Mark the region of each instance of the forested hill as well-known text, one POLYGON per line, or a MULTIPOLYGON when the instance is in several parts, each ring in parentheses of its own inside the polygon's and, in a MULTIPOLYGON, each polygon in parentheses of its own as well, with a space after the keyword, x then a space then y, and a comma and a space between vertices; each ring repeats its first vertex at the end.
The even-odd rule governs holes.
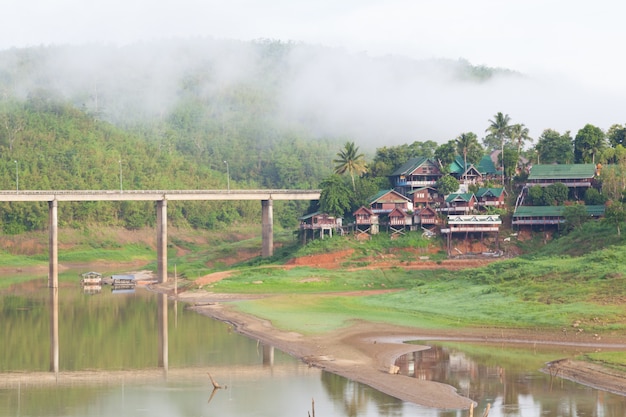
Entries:
MULTIPOLYGON (((372 58, 328 48, 270 41, 246 42, 200 39, 135 44, 122 47, 101 45, 41 47, 0 51, 0 189, 14 189, 18 178, 20 189, 118 189, 121 169, 123 186, 128 189, 225 188, 227 168, 234 187, 314 188, 333 171, 332 159, 347 139, 365 148, 373 133, 366 120, 354 123, 346 100, 364 80, 356 84, 354 67, 368 67, 380 76, 402 79, 433 76, 461 83, 479 84, 497 75, 517 76, 508 71, 473 66, 464 61, 416 61, 394 58, 372 58)), ((111 205, 77 205, 61 213, 63 223, 96 221, 118 223, 137 228, 153 221, 141 203, 111 205)), ((216 223, 256 218, 258 208, 245 205, 215 206, 207 216, 206 209, 189 204, 175 208, 170 216, 198 227, 213 227, 216 223)), ((41 228, 45 222, 44 209, 15 203, 2 208, 2 227, 6 231, 41 228)), ((298 203, 278 207, 277 219, 291 225, 306 207, 298 203)), ((406 143, 429 138, 414 137, 417 133, 407 134, 406 143)), ((379 146, 387 145, 385 137, 380 137, 379 146)), ((369 142, 371 152, 377 145, 369 142)))

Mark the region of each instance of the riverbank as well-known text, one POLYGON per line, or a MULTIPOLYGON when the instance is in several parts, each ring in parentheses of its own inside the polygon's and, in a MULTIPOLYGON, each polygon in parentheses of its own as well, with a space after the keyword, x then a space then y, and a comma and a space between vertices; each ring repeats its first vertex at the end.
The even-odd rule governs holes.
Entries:
MULTIPOLYGON (((531 344, 579 346, 584 350, 603 349, 626 349, 626 340, 618 336, 605 336, 601 338, 591 334, 568 334, 559 330, 549 331, 536 331, 516 329, 497 329, 489 328, 444 330, 422 329, 356 320, 347 327, 321 334, 307 335, 277 329, 268 321, 237 311, 230 302, 238 300, 265 297, 270 295, 224 294, 199 290, 184 292, 176 295, 177 300, 189 303, 191 309, 199 313, 231 324, 235 331, 281 350, 313 366, 367 385, 394 397, 421 405, 443 409, 467 409, 473 401, 457 393, 453 387, 435 382, 408 377, 390 372, 391 367, 399 356, 425 348, 421 346, 403 343, 410 340, 452 340, 507 344, 531 344)), ((626 396, 626 376, 618 374, 611 379, 600 369, 570 360, 569 365, 578 371, 566 373, 565 369, 559 374, 554 367, 552 373, 558 377, 565 377, 590 386, 626 396)), ((153 289, 173 295, 171 284, 153 286, 153 289)))

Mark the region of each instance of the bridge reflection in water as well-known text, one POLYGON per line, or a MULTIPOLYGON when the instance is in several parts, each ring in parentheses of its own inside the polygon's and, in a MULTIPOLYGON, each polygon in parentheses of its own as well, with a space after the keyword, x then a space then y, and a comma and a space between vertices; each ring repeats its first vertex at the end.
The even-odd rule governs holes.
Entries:
MULTIPOLYGON (((98 370, 96 375, 91 371, 76 371, 60 372, 60 365, 59 361, 60 351, 59 328, 59 287, 50 287, 49 292, 50 301, 49 305, 50 329, 50 370, 53 374, 53 378, 42 377, 40 372, 32 372, 32 381, 38 385, 47 381, 55 384, 60 383, 65 378, 72 380, 79 378, 83 374, 96 382, 100 379, 114 379, 122 377, 127 379, 163 377, 168 378, 169 374, 169 337, 168 330, 169 300, 167 295, 162 293, 156 294, 157 300, 158 355, 157 362, 160 372, 140 370, 116 371, 98 370)), ((274 346, 258 343, 262 351, 262 366, 274 366, 274 346)), ((206 379, 209 370, 201 367, 181 368, 173 370, 177 375, 186 374, 199 374, 206 379)), ((22 383, 28 383, 28 373, 21 372, 13 375, 4 375, 3 380, 7 384, 17 376, 22 383)), ((178 314, 178 302, 174 299, 174 325, 177 326, 178 314)))
MULTIPOLYGON (((268 257, 273 255, 273 200, 319 200, 321 190, 227 190, 121 190, 117 191, 99 190, 0 190, 0 202, 49 202, 49 262, 48 285, 50 289, 51 306, 58 306, 58 202, 103 201, 155 201, 157 222, 157 280, 161 283, 167 282, 167 201, 209 201, 232 200, 254 200, 261 201, 262 213, 262 256, 268 257)), ((58 330, 58 308, 54 308, 54 312, 50 317, 50 337, 51 341, 50 358, 50 371, 57 373, 59 369, 58 330)), ((167 371, 167 347, 165 342, 159 363, 167 371)), ((167 341, 167 328, 164 328, 162 338, 167 341)), ((165 308, 162 314, 167 318, 167 312, 165 308)))

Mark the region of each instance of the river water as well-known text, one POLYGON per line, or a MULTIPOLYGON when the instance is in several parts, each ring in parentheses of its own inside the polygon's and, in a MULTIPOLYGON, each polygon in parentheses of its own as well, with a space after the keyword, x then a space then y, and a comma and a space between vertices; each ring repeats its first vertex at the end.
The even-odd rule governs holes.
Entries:
MULTIPOLYGON (((92 293, 84 293, 78 283, 63 283, 58 292, 58 338, 51 333, 53 298, 45 280, 35 280, 0 291, 0 417, 12 416, 151 416, 258 416, 287 417, 314 415, 319 417, 336 416, 453 417, 468 416, 468 410, 436 410, 403 402, 365 386, 306 365, 279 351, 237 334, 228 325, 187 310, 184 305, 140 288, 128 291, 113 291, 107 285, 92 293), (214 389, 211 376, 221 388, 214 389), (58 370, 54 371, 55 354, 58 370)), ((547 361, 573 354, 571 350, 525 346, 491 346, 453 342, 429 343, 433 348, 399 358, 397 364, 405 376, 437 380, 448 383, 479 403, 475 415, 481 415, 488 403, 492 407, 489 416, 550 417, 623 417, 626 413, 626 398, 548 376, 537 370, 547 361)))

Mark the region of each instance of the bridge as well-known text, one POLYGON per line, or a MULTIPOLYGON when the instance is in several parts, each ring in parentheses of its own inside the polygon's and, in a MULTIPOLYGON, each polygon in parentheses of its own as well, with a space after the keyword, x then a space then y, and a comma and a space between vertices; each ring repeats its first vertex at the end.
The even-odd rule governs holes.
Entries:
POLYGON ((261 202, 262 210, 262 256, 268 257, 273 255, 273 200, 318 200, 320 196, 320 190, 290 190, 286 189, 252 190, 228 190, 87 190, 0 190, 0 202, 47 202, 49 206, 49 272, 48 279, 49 287, 58 288, 58 212, 59 202, 104 201, 156 201, 157 231, 157 280, 162 283, 167 282, 167 201, 203 201, 236 200, 257 200, 261 202))

